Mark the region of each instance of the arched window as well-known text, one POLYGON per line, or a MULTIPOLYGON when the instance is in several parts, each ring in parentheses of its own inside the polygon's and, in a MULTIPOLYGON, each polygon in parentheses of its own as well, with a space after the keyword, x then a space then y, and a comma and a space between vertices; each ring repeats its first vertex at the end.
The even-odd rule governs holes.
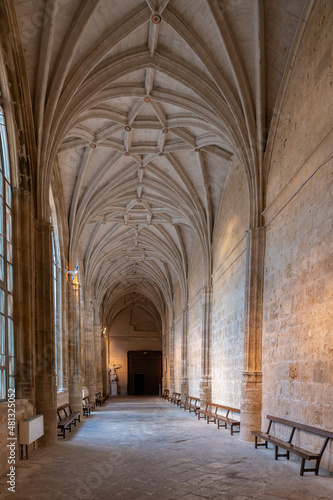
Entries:
POLYGON ((52 242, 53 274, 53 296, 55 332, 55 356, 56 378, 58 392, 63 389, 63 342, 62 319, 62 283, 61 260, 57 215, 52 191, 50 190, 51 225, 53 225, 52 242))
POLYGON ((0 210, 0 401, 5 401, 8 397, 8 389, 14 389, 15 376, 14 369, 14 334, 13 311, 13 261, 12 238, 12 201, 9 156, 5 120, 3 109, 0 105, 0 210))

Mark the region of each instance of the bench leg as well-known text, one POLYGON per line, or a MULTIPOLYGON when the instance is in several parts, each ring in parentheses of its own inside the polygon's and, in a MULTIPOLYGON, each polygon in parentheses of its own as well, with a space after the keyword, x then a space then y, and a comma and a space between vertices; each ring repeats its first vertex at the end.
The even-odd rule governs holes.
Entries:
POLYGON ((305 459, 303 458, 302 457, 301 462, 300 475, 302 476, 304 475, 305 459))
POLYGON ((278 460, 278 457, 286 457, 289 461, 289 456, 290 452, 288 451, 287 450, 285 454, 278 453, 278 446, 276 445, 274 445, 275 449, 275 460, 278 460))
POLYGON ((275 445, 275 460, 278 460, 278 446, 275 445))
POLYGON ((316 461, 315 471, 315 475, 318 475, 319 471, 320 459, 319 457, 316 461))
MULTIPOLYGON (((235 434, 233 433, 238 433, 240 432, 240 424, 231 424, 231 435, 235 434), (237 430, 234 429, 234 427, 238 427, 239 429, 237 430)), ((265 442, 265 446, 267 449, 267 442, 265 442)))

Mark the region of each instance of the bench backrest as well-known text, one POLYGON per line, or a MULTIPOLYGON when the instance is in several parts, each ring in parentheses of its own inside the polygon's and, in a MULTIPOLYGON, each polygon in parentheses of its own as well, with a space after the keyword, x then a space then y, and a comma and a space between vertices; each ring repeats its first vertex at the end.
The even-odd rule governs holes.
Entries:
POLYGON ((62 418, 67 417, 70 413, 70 411, 68 409, 70 409, 69 405, 64 405, 60 407, 57 410, 58 417, 61 422, 62 418), (63 415, 60 413, 63 412, 63 415), (67 412, 66 410, 67 409, 67 412))
POLYGON ((204 402, 205 410, 205 411, 209 411, 214 412, 216 411, 216 405, 214 403, 210 402, 204 402))
POLYGON ((217 409, 223 410, 227 412, 228 415, 230 413, 228 412, 236 413, 240 414, 240 409, 238 409, 231 407, 223 405, 217 404, 216 405, 217 409))
POLYGON ((200 407, 200 398, 194 397, 190 397, 190 404, 200 407))
POLYGON ((281 424, 311 433, 327 437, 333 439, 333 432, 311 426, 304 424, 292 421, 278 417, 267 415, 267 419, 273 422, 281 424))

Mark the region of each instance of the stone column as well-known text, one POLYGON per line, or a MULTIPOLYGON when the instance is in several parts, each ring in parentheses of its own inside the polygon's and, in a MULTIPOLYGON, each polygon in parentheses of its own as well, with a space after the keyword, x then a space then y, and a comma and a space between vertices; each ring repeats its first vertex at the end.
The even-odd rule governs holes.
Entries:
POLYGON ((174 338, 175 330, 173 322, 172 321, 172 326, 170 327, 169 334, 169 391, 171 395, 174 390, 175 390, 175 383, 174 362, 174 338))
POLYGON ((16 399, 28 399, 35 406, 35 324, 34 320, 35 314, 35 305, 34 301, 35 293, 35 269, 33 256, 34 242, 34 227, 31 202, 31 197, 28 191, 22 189, 12 188, 13 210, 13 247, 14 251, 13 258, 15 300, 14 305, 14 320, 16 377, 15 377, 16 399))
POLYGON ((211 322, 212 300, 212 287, 210 286, 204 287, 202 309, 202 340, 201 363, 200 397, 200 401, 211 401, 212 388, 211 385, 211 368, 210 364, 211 330, 211 322))
POLYGON ((64 270, 66 266, 63 263, 62 268, 61 284, 62 298, 62 306, 61 310, 62 316, 62 362, 63 360, 62 369, 62 376, 63 388, 67 389, 69 385, 69 355, 68 348, 69 350, 68 334, 69 336, 68 327, 68 285, 67 274, 64 270))
POLYGON ((55 363, 55 340, 54 323, 52 261, 52 244, 51 235, 53 228, 51 224, 47 222, 36 221, 35 225, 36 245, 36 342, 37 349, 36 352, 37 357, 36 362, 36 412, 44 416, 44 435, 39 442, 40 445, 47 445, 57 443, 57 397, 55 363))
POLYGON ((245 314, 244 337, 244 367, 241 392, 241 420, 240 439, 247 441, 253 441, 254 439, 250 431, 261 427, 262 393, 262 315, 263 293, 264 256, 265 236, 265 227, 260 227, 248 230, 246 234, 247 240, 246 269, 245 294, 245 314))
POLYGON ((101 340, 102 360, 102 376, 103 392, 104 392, 109 395, 111 393, 109 384, 110 380, 110 378, 108 374, 109 358, 109 342, 106 336, 104 334, 101 340))
POLYGON ((85 364, 86 384, 88 388, 91 402, 95 400, 96 386, 96 379, 95 375, 96 369, 95 346, 94 331, 94 325, 93 310, 92 303, 89 297, 86 296, 85 305, 85 309, 84 334, 84 349, 86 354, 85 359, 85 364))
POLYGON ((94 333, 95 353, 95 373, 96 387, 96 391, 100 391, 103 395, 103 384, 102 373, 106 370, 106 366, 103 366, 102 355, 102 335, 100 321, 99 310, 95 305, 93 312, 94 312, 93 325, 94 323, 93 329, 94 333))
POLYGON ((162 384, 161 391, 163 392, 164 389, 168 389, 167 378, 167 336, 166 334, 164 324, 162 327, 162 384))
POLYGON ((68 281, 68 346, 69 368, 69 399, 73 411, 82 411, 82 383, 81 360, 81 345, 80 322, 80 285, 72 282, 73 281, 68 281))
POLYGON ((182 311, 182 345, 181 368, 181 392, 182 396, 187 396, 189 391, 188 374, 188 349, 187 345, 188 341, 188 310, 187 308, 182 311))

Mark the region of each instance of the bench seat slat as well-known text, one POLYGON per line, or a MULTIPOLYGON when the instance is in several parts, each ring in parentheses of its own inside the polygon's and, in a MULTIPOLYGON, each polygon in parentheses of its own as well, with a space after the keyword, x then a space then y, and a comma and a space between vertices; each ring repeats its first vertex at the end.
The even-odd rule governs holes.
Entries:
POLYGON ((289 458, 290 453, 297 455, 301 458, 301 462, 300 475, 303 476, 304 472, 315 472, 315 475, 318 475, 321 458, 328 442, 333 436, 332 432, 310 426, 281 418, 268 415, 269 425, 267 432, 259 431, 254 431, 250 432, 255 436, 255 449, 258 446, 265 446, 267 449, 267 442, 271 443, 275 448, 275 457, 276 461, 281 456, 289 458), (308 450, 295 445, 291 442, 294 435, 295 429, 302 430, 317 435, 325 437, 323 444, 319 453, 308 450), (293 428, 288 442, 281 439, 269 433, 270 431, 272 422, 284 425, 293 428), (315 468, 305 468, 305 460, 316 460, 315 468), (285 455, 279 454, 278 449, 281 448, 287 452, 285 455), (258 443, 258 438, 265 442, 263 443, 258 443))
POLYGON ((210 402, 205 402, 205 406, 204 409, 198 409, 196 413, 198 415, 198 419, 203 418, 207 421, 207 424, 211 422, 217 423, 218 429, 222 426, 219 424, 223 421, 224 425, 223 427, 227 428, 227 425, 230 425, 231 436, 232 435, 240 430, 235 430, 235 426, 240 428, 240 420, 237 420, 234 418, 229 417, 229 413, 240 413, 240 410, 235 408, 210 402), (226 412, 225 416, 217 411, 222 410, 226 412))
POLYGON ((59 436, 63 436, 64 439, 65 437, 65 431, 68 430, 71 432, 71 428, 73 424, 76 428, 76 425, 77 421, 80 422, 81 413, 79 412, 72 412, 69 404, 62 406, 57 409, 58 419, 57 427, 60 431, 60 432, 59 436), (63 417, 60 412, 63 412, 65 416, 63 417))

